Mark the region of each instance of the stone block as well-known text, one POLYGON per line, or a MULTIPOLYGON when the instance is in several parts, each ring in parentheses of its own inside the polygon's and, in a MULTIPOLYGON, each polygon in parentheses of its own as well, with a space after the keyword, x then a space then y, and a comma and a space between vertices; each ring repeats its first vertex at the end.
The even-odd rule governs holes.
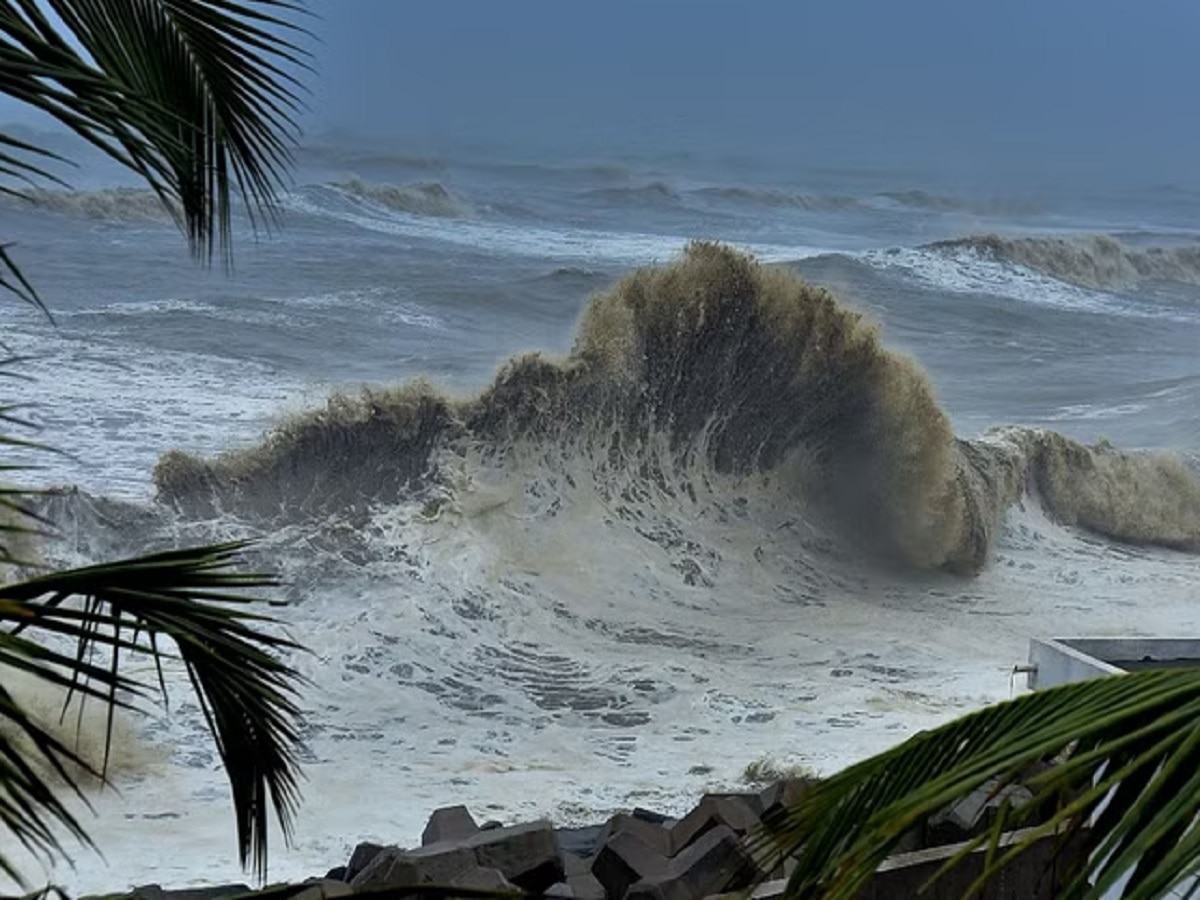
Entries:
POLYGON ((514 885, 497 869, 475 866, 460 873, 449 882, 451 886, 478 889, 518 892, 520 890, 514 885))
POLYGON ((444 841, 459 840, 470 837, 480 831, 479 827, 465 806, 458 805, 437 809, 431 816, 422 834, 421 842, 423 846, 444 841))
POLYGON ((348 881, 347 876, 348 866, 338 866, 329 870, 324 878, 327 880, 336 880, 344 882, 348 881))
POLYGON ((596 878, 589 873, 582 876, 569 877, 566 881, 557 883, 546 891, 545 896, 562 900, 607 900, 607 895, 604 888, 596 878))
POLYGON ((737 834, 728 826, 722 824, 710 829, 684 850, 660 873, 643 879, 630 886, 624 900, 699 900, 724 891, 741 890, 751 886, 755 878, 754 866, 746 854, 737 834))
POLYGON ((1017 808, 1032 799, 1031 791, 1020 785, 1008 785, 999 789, 997 782, 989 782, 930 818, 927 827, 927 842, 932 845, 960 842, 984 832, 991 826, 1002 805, 1007 802, 1017 808))
POLYGON ((632 832, 618 831, 610 837, 597 855, 592 866, 592 874, 603 888, 609 898, 623 898, 630 886, 637 882, 660 875, 667 870, 667 859, 658 849, 647 844, 632 832))
POLYGON ((445 841, 435 844, 427 845, 404 853, 404 858, 415 867, 421 882, 443 885, 452 883, 458 876, 483 864, 479 863, 475 852, 460 842, 445 841))
POLYGON ((673 856, 674 849, 671 831, 657 824, 626 814, 617 814, 612 817, 607 824, 603 840, 607 841, 614 833, 627 832, 635 835, 645 843, 654 848, 664 857, 673 856))
POLYGON ((783 865, 783 858, 776 848, 771 844, 764 843, 751 835, 743 835, 738 840, 740 852, 746 861, 752 868, 753 878, 756 883, 777 877, 782 877, 783 865))
POLYGON ((606 900, 607 895, 604 887, 596 877, 589 871, 581 874, 568 876, 566 883, 571 890, 574 900, 606 900))
POLYGON ((397 847, 381 848, 351 880, 350 885, 356 890, 390 887, 400 887, 418 884, 422 881, 420 871, 404 851, 397 847))
POLYGON ((297 893, 292 895, 288 900, 334 900, 354 894, 353 888, 348 884, 339 880, 321 879, 307 883, 307 886, 297 893))
POLYGON ((739 801, 751 810, 756 819, 760 819, 765 809, 760 791, 746 791, 742 792, 706 793, 702 799, 727 800, 739 801))
POLYGON ((247 884, 236 883, 232 884, 215 884, 201 888, 182 888, 178 890, 166 890, 159 884, 145 884, 138 888, 133 888, 131 895, 140 900, 214 900, 251 892, 251 887, 247 884))
POLYGON ((764 822, 769 822, 785 813, 787 808, 799 800, 814 783, 807 779, 796 778, 778 781, 764 788, 759 794, 759 802, 762 810, 761 817, 764 822))
POLYGON ((248 885, 240 883, 227 884, 174 890, 167 890, 156 884, 149 884, 134 888, 127 896, 139 900, 216 900, 241 894, 249 893, 251 889, 248 885))
POLYGON ((480 832, 464 842, 463 846, 473 851, 479 866, 498 869, 510 882, 527 891, 541 892, 564 877, 558 842, 553 828, 547 820, 537 822, 480 832))
POLYGON ((670 817, 659 812, 639 807, 635 807, 630 814, 632 818, 660 826, 669 821, 670 817))
POLYGON ((712 795, 704 796, 698 805, 671 829, 671 855, 676 855, 718 825, 725 825, 738 834, 744 834, 758 826, 761 821, 759 814, 741 795, 712 795))
POLYGON ((385 848, 381 845, 370 842, 362 842, 356 846, 346 867, 343 879, 350 884, 356 876, 365 869, 368 863, 385 848))
POLYGON ((560 851, 560 859, 562 863, 564 875, 568 878, 574 875, 578 875, 590 873, 590 861, 567 851, 560 851))
POLYGON ((556 837, 561 851, 582 858, 589 858, 594 856, 609 833, 607 825, 594 825, 584 827, 556 829, 556 837))

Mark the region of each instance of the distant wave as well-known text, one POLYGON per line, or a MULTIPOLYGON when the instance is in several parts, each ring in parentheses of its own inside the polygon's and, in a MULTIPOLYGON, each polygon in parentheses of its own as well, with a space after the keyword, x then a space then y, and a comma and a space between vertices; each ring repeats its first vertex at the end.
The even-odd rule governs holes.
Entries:
POLYGON ((690 193, 696 196, 712 200, 740 203, 771 208, 789 208, 813 211, 830 211, 855 209, 863 207, 861 201, 853 197, 837 195, 816 195, 798 194, 775 190, 731 186, 729 187, 708 187, 698 189, 690 193))
MULTIPOLYGON (((533 465, 539 494, 552 509, 569 502, 571 490, 602 500, 612 515, 640 527, 651 509, 677 508, 673 521, 686 522, 697 496, 716 494, 715 516, 737 517, 737 502, 721 492, 741 478, 769 485, 771 494, 806 521, 826 522, 860 546, 916 567, 975 573, 987 563, 1006 511, 1028 493, 1056 519, 1118 540, 1200 550, 1200 484, 1176 459, 1084 446, 1052 432, 1012 428, 975 441, 958 440, 919 365, 882 347, 877 328, 824 290, 716 244, 693 244, 677 264, 637 271, 590 301, 569 357, 558 362, 533 354, 510 359, 491 386, 473 399, 451 400, 422 382, 354 398, 336 397, 325 409, 293 418, 256 447, 206 461, 174 451, 161 459, 155 474, 160 498, 185 513, 204 516, 224 512, 267 519, 354 511, 431 496, 452 497, 467 467, 490 464, 505 472, 533 465)), ((647 533, 672 551, 688 543, 681 532, 647 533)))
MULTIPOLYGON (((68 215, 118 223, 159 222, 172 222, 171 212, 153 191, 146 189, 124 188, 107 188, 92 190, 57 190, 37 189, 26 192, 27 200, 38 208, 68 215)), ((14 197, 10 202, 22 202, 14 197)))
POLYGON ((732 203, 776 209, 794 209, 817 212, 873 209, 879 205, 871 199, 881 199, 905 208, 939 212, 961 212, 982 215, 1032 215, 1043 211, 1042 206, 1032 201, 1003 198, 984 199, 935 194, 922 190, 887 191, 863 198, 845 195, 798 193, 775 189, 738 186, 711 186, 690 191, 687 195, 718 202, 732 203))
POLYGON ((1044 212, 1044 206, 1034 201, 1015 198, 975 198, 936 194, 921 189, 910 189, 901 191, 885 191, 876 195, 905 207, 942 212, 966 212, 982 215, 1033 215, 1044 212))
POLYGON ((395 211, 414 215, 444 218, 468 218, 475 214, 474 209, 466 202, 453 194, 439 182, 426 182, 404 185, 376 184, 354 177, 342 182, 335 182, 330 186, 347 195, 371 202, 395 211))
POLYGON ((628 179, 631 175, 631 171, 628 167, 615 163, 589 163, 569 167, 569 171, 583 175, 606 179, 628 179))
POLYGON ((588 197, 602 200, 607 203, 657 207, 678 204, 681 200, 679 193, 669 185, 660 181, 652 181, 641 185, 620 187, 598 188, 587 192, 588 197))
POLYGON ((526 281, 531 284, 546 284, 558 286, 585 286, 597 284, 611 279, 611 275, 603 271, 582 266, 559 266, 548 272, 532 277, 526 281))
POLYGON ((970 254, 1027 268, 1065 282, 1097 289, 1107 289, 1129 286, 1146 281, 1171 281, 1200 285, 1200 243, 1165 246, 1131 246, 1107 235, 1084 235, 1073 237, 1015 237, 987 234, 935 242, 925 248, 949 255, 970 254))
POLYGON ((311 144, 302 148, 300 152, 301 157, 307 157, 354 171, 369 167, 374 168, 386 168, 391 167, 433 172, 442 171, 447 167, 447 161, 441 157, 382 151, 365 151, 325 144, 311 144))

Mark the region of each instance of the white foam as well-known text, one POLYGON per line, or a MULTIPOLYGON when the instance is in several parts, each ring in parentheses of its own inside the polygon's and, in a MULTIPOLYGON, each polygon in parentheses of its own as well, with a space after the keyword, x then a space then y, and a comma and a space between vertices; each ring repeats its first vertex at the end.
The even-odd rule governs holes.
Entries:
POLYGON ((934 250, 919 248, 890 248, 863 252, 855 255, 874 267, 902 275, 938 289, 960 294, 981 294, 1006 298, 1036 305, 1080 312, 1141 318, 1159 318, 1195 324, 1200 318, 1195 314, 1128 299, 1117 294, 1077 287, 1010 263, 986 259, 969 250, 934 250))
MULTIPOLYGON (((678 236, 630 232, 613 232, 565 227, 549 228, 518 225, 498 221, 490 222, 434 219, 389 211, 364 202, 336 204, 295 193, 287 200, 288 207, 295 211, 336 219, 370 230, 400 237, 436 240, 489 252, 546 259, 638 265, 668 261, 678 256, 690 238, 678 236)), ((787 262, 819 255, 830 251, 823 248, 756 243, 734 244, 737 248, 751 253, 764 262, 787 262)))
POLYGON ((34 405, 28 414, 43 427, 34 437, 70 455, 36 453, 23 458, 41 468, 24 479, 39 484, 76 484, 126 498, 147 498, 151 491, 150 474, 159 457, 170 448, 189 447, 208 454, 255 438, 287 409, 321 397, 321 386, 293 381, 266 364, 177 351, 167 353, 131 352, 127 344, 91 330, 86 338, 73 338, 34 322, 30 328, 10 329, 9 337, 29 358, 18 371, 30 380, 16 383, 21 402, 34 405))
POLYGON ((1120 404, 1070 404, 1062 406, 1053 412, 1043 416, 1048 421, 1082 421, 1105 420, 1138 414, 1145 411, 1149 405, 1145 403, 1124 403, 1120 404))
MULTIPOLYGON (((618 808, 641 804, 678 814, 705 788, 736 785, 744 765, 765 755, 786 756, 825 774, 983 703, 1010 696, 1012 667, 1024 660, 1030 636, 1127 633, 1178 634, 1200 630, 1200 574, 1191 557, 1114 545, 1052 525, 1036 507, 1013 510, 991 567, 978 578, 885 575, 830 547, 772 485, 719 483, 690 502, 650 495, 632 518, 592 491, 584 468, 553 473, 510 457, 502 472, 466 464, 437 516, 418 506, 389 508, 353 528, 357 542, 341 556, 328 523, 314 521, 272 535, 273 555, 286 561, 288 583, 306 586, 298 603, 284 612, 294 635, 317 651, 296 661, 315 684, 305 693, 311 754, 296 847, 273 855, 272 878, 300 878, 343 862, 356 840, 416 843, 429 810, 448 803, 466 803, 478 817, 513 821, 545 815, 565 824, 593 821, 618 808), (580 487, 565 489, 565 473, 580 487)), ((153 737, 177 749, 175 769, 101 800, 93 829, 111 866, 83 854, 75 871, 57 873, 75 891, 116 890, 127 884, 217 882, 238 878, 226 788, 213 758, 205 764, 198 711, 179 704, 153 737)))

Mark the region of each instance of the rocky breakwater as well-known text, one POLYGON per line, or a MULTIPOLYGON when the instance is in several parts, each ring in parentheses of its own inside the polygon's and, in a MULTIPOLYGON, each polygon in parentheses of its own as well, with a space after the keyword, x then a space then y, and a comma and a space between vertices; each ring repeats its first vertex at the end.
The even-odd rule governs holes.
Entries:
MULTIPOLYGON (((674 819, 640 808, 588 827, 557 828, 546 820, 510 825, 477 822, 465 806, 442 807, 431 815, 418 848, 358 843, 346 863, 300 885, 279 885, 255 893, 243 884, 174 891, 151 884, 120 896, 126 900, 225 900, 245 893, 261 900, 332 900, 353 895, 396 896, 478 897, 480 891, 501 891, 569 900, 700 900, 722 894, 751 894, 760 900, 780 896, 794 862, 764 853, 752 838, 759 828, 801 797, 811 783, 797 778, 772 784, 760 792, 709 793, 683 818, 674 819)), ((998 791, 987 785, 912 829, 861 896, 865 900, 916 896, 919 888, 968 840, 990 829, 1002 804, 1027 804, 1033 794, 1017 784, 998 791)), ((1003 871, 983 895, 988 898, 1052 898, 1060 888, 1065 849, 1050 837, 1003 871)), ((983 854, 975 854, 921 896, 935 899, 957 897, 976 875, 983 854)))

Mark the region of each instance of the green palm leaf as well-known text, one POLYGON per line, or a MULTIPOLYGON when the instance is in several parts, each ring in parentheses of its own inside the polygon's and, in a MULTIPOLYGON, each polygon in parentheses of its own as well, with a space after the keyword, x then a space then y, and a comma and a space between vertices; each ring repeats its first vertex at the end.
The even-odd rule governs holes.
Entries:
MULTIPOLYGON (((266 875, 268 815, 273 811, 288 839, 298 798, 296 672, 278 658, 297 647, 271 630, 271 620, 252 611, 245 591, 275 585, 272 577, 239 574, 233 567, 242 546, 234 544, 171 552, 111 564, 51 573, 19 583, 0 584, 0 663, 81 697, 105 704, 109 712, 104 761, 95 769, 25 712, 6 687, 0 688, 0 823, 35 854, 61 855, 60 830, 88 844, 84 829, 35 767, 30 753, 83 798, 76 771, 104 778, 112 735, 112 711, 165 689, 162 662, 170 649, 189 677, 230 778, 241 858, 266 875), (156 665, 155 685, 123 675, 130 655, 148 655, 156 665)), ((307 68, 307 56, 294 42, 306 33, 293 22, 303 7, 293 0, 0 0, 0 92, 43 112, 142 177, 175 216, 194 253, 210 262, 217 247, 229 263, 234 198, 241 197, 254 227, 272 222, 276 195, 290 166, 301 87, 295 76, 307 68)), ((33 144, 0 134, 0 194, 24 196, 23 189, 47 181, 64 184, 50 169, 63 159, 33 144)), ((0 485, 0 563, 28 562, 13 551, 14 541, 47 525, 28 500, 32 492, 0 485)), ((15 452, 49 449, 20 435, 30 427, 18 405, 0 405, 0 449, 15 452)), ((47 312, 10 253, 11 244, 0 244, 0 287, 47 312)), ((8 377, 16 357, 0 361, 0 376, 8 377)), ((10 861, 0 858, 0 871, 19 877, 10 861)), ((0 464, 5 477, 27 465, 0 464)))
MULTIPOLYGON (((293 20, 303 7, 288 0, 0 0, 0 91, 48 114, 102 151, 141 175, 177 218, 196 254, 210 259, 218 246, 227 262, 231 257, 231 217, 234 195, 240 195, 255 226, 272 222, 274 201, 290 165, 302 89, 296 74, 307 70, 307 55, 293 40, 306 34, 293 20), (47 8, 59 18, 51 22, 47 8)), ((0 135, 0 176, 28 185, 39 179, 59 180, 42 164, 58 157, 26 142, 0 135)), ((0 247, 0 286, 37 305, 38 297, 9 256, 7 245, 0 247)), ((0 192, 19 193, 19 187, 8 184, 0 192)))
MULTIPOLYGON (((110 711, 106 752, 112 733, 111 710, 160 691, 166 700, 161 664, 168 654, 161 641, 168 638, 192 682, 230 779, 242 862, 250 861, 260 878, 266 874, 268 813, 273 809, 289 839, 298 798, 298 711, 294 693, 299 677, 277 654, 299 648, 292 641, 264 629, 272 620, 251 610, 257 600, 242 591, 277 584, 273 577, 240 573, 231 568, 244 545, 229 544, 163 553, 115 563, 53 573, 0 588, 0 665, 9 665, 55 685, 107 704, 110 711), (122 675, 123 664, 133 655, 152 657, 159 675, 155 684, 122 675), (74 643, 73 655, 28 639, 26 632, 57 635, 74 643)), ((0 823, 34 852, 57 855, 64 851, 53 830, 54 822, 85 843, 84 829, 14 744, 0 733, 0 823)), ((83 796, 68 763, 103 779, 104 764, 96 770, 24 713, 17 702, 0 686, 0 718, 29 740, 37 753, 72 790, 83 796)), ((0 869, 17 878, 17 871, 1 858, 0 869)))
POLYGON ((987 848, 991 863, 974 888, 1042 837, 1057 835, 1061 841, 1082 837, 1089 852, 1080 856, 1063 896, 1100 897, 1126 878, 1123 897, 1159 898, 1200 869, 1200 831, 1195 826, 1200 807, 1200 668, 1132 673, 1076 683, 1034 693, 983 710, 917 736, 894 749, 857 764, 819 784, 763 836, 764 845, 783 855, 794 855, 798 864, 788 884, 789 897, 854 898, 908 830, 972 791, 991 784, 998 790, 1017 782, 1047 758, 1057 763, 1022 782, 1034 792, 1033 801, 1019 808, 1003 807, 993 829, 970 846, 987 848), (999 848, 1001 832, 1030 826, 1029 836, 1012 848, 999 848))

